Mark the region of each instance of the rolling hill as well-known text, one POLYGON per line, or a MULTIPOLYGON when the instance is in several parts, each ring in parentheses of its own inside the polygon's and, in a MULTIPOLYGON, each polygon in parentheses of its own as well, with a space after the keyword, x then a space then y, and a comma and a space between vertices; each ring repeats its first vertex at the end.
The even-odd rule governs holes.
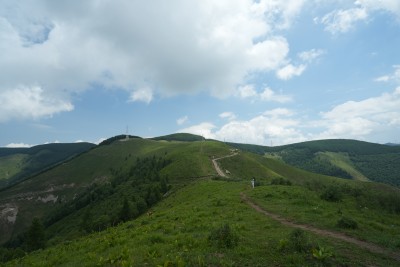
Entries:
POLYGON ((371 180, 372 181, 386 183, 391 185, 400 186, 400 147, 383 145, 353 140, 326 140, 312 141, 282 146, 272 147, 229 143, 233 146, 243 150, 259 154, 264 156, 281 160, 289 164, 312 172, 344 178, 365 181, 371 180))
POLYGON ((72 158, 96 146, 90 143, 54 143, 50 144, 40 145, 28 148, 0 148, 0 189, 12 185, 52 167, 57 164, 72 158))
POLYGON ((0 192, 0 236, 3 243, 10 240, 0 252, 3 261, 18 257, 6 265, 74 266, 79 265, 130 266, 263 266, 267 263, 277 266, 395 266, 400 258, 400 189, 385 184, 338 178, 311 172, 289 165, 274 155, 270 157, 237 149, 224 143, 210 140, 188 141, 193 137, 181 134, 166 142, 166 138, 150 139, 132 138, 128 140, 116 138, 32 178, 0 192), (47 248, 26 255, 21 249, 29 251, 33 217, 39 218, 44 228, 47 248), (294 223, 286 225, 260 211, 264 210, 294 223), (224 176, 219 176, 212 163, 212 159, 219 159, 217 165, 224 171, 224 176), (342 234, 357 242, 349 242, 336 237, 342 234), (256 188, 251 190, 250 181, 253 177, 256 181, 256 188), (300 230, 298 225, 306 225, 305 230, 300 230), (362 247, 357 240, 363 240, 362 247))

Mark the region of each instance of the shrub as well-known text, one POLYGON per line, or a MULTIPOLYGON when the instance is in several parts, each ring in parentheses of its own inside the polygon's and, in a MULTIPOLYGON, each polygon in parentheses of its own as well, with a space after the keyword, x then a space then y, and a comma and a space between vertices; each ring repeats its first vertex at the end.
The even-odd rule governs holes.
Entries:
POLYGON ((283 251, 287 250, 289 244, 289 240, 287 239, 280 239, 278 245, 278 247, 277 247, 279 251, 283 251))
POLYGON ((341 217, 337 222, 337 224, 336 225, 341 228, 352 229, 357 229, 358 227, 358 225, 356 221, 351 218, 345 217, 341 217))
POLYGON ((289 186, 293 184, 288 180, 283 178, 275 178, 271 181, 271 185, 289 185, 289 186))
POLYGON ((217 229, 213 229, 210 233, 208 237, 208 241, 212 244, 215 245, 220 248, 232 248, 236 246, 238 242, 238 237, 231 229, 229 225, 230 224, 225 224, 217 229))
POLYGON ((320 246, 317 247, 319 248, 313 248, 312 251, 312 257, 316 259, 322 263, 326 263, 328 259, 332 257, 333 255, 333 254, 330 250, 320 246))
POLYGON ((292 248, 296 251, 300 252, 304 252, 310 249, 310 246, 307 235, 306 234, 303 230, 299 229, 295 229, 290 233, 289 238, 289 243, 292 248))
POLYGON ((341 193, 338 187, 334 186, 330 186, 326 188, 320 196, 321 199, 332 202, 337 202, 341 200, 341 193))

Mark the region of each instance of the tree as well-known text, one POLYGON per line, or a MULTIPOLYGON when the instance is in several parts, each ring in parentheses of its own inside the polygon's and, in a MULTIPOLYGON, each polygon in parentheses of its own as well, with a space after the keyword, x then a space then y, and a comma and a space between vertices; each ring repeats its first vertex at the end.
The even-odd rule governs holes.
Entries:
POLYGON ((39 219, 38 218, 34 218, 28 231, 27 236, 27 247, 28 251, 31 251, 44 248, 45 246, 46 241, 45 237, 45 233, 43 225, 39 219))
POLYGON ((124 202, 122 208, 120 211, 119 215, 119 219, 123 222, 125 222, 133 218, 133 214, 131 206, 126 197, 124 200, 124 202))

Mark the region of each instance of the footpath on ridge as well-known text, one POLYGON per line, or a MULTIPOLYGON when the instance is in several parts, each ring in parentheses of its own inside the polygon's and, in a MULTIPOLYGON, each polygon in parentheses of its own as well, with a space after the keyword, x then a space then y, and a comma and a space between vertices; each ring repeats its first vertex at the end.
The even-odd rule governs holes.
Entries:
MULTIPOLYGON (((267 211, 263 208, 251 201, 244 192, 241 192, 241 198, 244 202, 257 211, 272 219, 277 221, 287 226, 300 229, 311 232, 318 235, 338 239, 350 243, 374 253, 382 254, 390 257, 400 262, 400 253, 392 252, 387 249, 382 247, 375 244, 364 241, 351 237, 343 233, 336 232, 328 230, 317 228, 313 226, 305 224, 301 224, 290 221, 284 218, 279 215, 267 211)), ((222 177, 226 177, 226 175, 220 168, 217 161, 226 158, 235 156, 239 153, 234 153, 232 154, 218 158, 212 160, 213 165, 218 175, 222 177)))
POLYGON ((214 159, 212 159, 212 162, 215 169, 219 176, 224 177, 226 177, 226 175, 220 168, 217 162, 219 160, 226 158, 232 157, 238 155, 238 153, 236 152, 234 153, 233 153, 229 155, 222 157, 214 159))

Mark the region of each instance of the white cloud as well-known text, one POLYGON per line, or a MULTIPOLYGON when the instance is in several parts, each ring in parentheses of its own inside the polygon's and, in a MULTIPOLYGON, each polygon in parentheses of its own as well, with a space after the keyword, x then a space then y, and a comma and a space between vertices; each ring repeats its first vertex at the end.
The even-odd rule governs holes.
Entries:
POLYGON ((367 9, 360 7, 355 8, 335 10, 327 14, 317 21, 325 25, 325 30, 333 34, 343 33, 347 32, 353 28, 356 22, 364 20, 368 17, 367 9))
POLYGON ((133 102, 138 101, 144 102, 148 104, 149 103, 151 102, 153 98, 153 94, 151 89, 146 87, 147 88, 142 88, 134 91, 131 93, 130 98, 129 100, 133 102))
POLYGON ((358 0, 353 3, 352 8, 335 10, 327 14, 321 18, 315 18, 314 21, 325 25, 325 30, 333 34, 344 33, 354 28, 356 23, 360 21, 364 21, 374 14, 374 12, 381 11, 388 12, 394 15, 399 19, 400 17, 400 1, 396 0, 358 0))
MULTIPOLYGON (((274 71, 287 61, 289 46, 287 40, 277 32, 277 28, 287 28, 300 11, 304 1, 292 0, 288 2, 276 1, 227 0, 215 1, 177 1, 159 2, 156 9, 153 3, 142 1, 94 1, 60 3, 56 4, 50 1, 25 2, 21 4, 12 1, 0 4, 0 49, 2 53, 0 64, 2 75, 0 82, 0 93, 22 85, 31 88, 36 85, 41 88, 43 97, 53 99, 61 103, 69 102, 70 96, 99 84, 103 87, 130 91, 130 100, 149 103, 156 96, 160 96, 203 91, 215 96, 224 96, 231 95, 239 84, 243 84, 248 76, 256 72, 274 71)), ((3 120, 10 118, 3 114, 3 120)))
POLYGON ((228 119, 230 121, 236 119, 236 115, 232 112, 224 112, 220 114, 219 113, 219 117, 224 119, 228 119))
POLYGON ((176 123, 179 125, 181 125, 188 121, 188 116, 184 116, 182 117, 178 119, 177 119, 176 123))
POLYGON ((299 126, 299 121, 293 118, 294 113, 287 109, 281 108, 267 111, 262 114, 248 120, 244 121, 231 120, 220 127, 216 127, 213 123, 203 123, 178 131, 181 132, 187 132, 195 134, 202 134, 209 138, 213 138, 219 140, 223 140, 232 142, 247 143, 270 145, 271 141, 272 141, 274 145, 292 143, 306 140, 301 132, 295 128, 299 126))
POLYGON ((8 121, 8 120, 20 118, 35 119, 42 117, 50 117, 54 114, 61 112, 70 111, 74 109, 73 105, 70 103, 45 94, 43 88, 36 86, 32 87, 20 87, 10 90, 0 91, 0 122, 8 121))
POLYGON ((378 0, 380 1, 374 0, 358 0, 354 3, 370 10, 382 10, 390 12, 398 16, 400 16, 400 1, 396 0, 378 0))
POLYGON ((298 54, 299 58, 303 60, 305 62, 311 62, 323 55, 325 52, 324 50, 320 49, 310 49, 312 50, 304 51, 298 54))
POLYGON ((381 76, 374 79, 374 81, 379 82, 384 82, 393 81, 400 82, 400 65, 394 65, 393 68, 394 68, 394 72, 390 74, 381 76))
POLYGON ((210 139, 214 139, 215 137, 215 135, 212 130, 216 128, 217 127, 213 124, 208 122, 203 122, 203 123, 179 130, 177 133, 189 133, 199 135, 204 137, 205 138, 210 139))
POLYGON ((365 140, 378 135, 382 132, 391 132, 400 130, 400 86, 397 89, 390 93, 385 93, 379 96, 359 101, 349 101, 336 106, 330 110, 319 114, 319 118, 312 119, 300 117, 295 111, 284 108, 279 108, 266 111, 259 115, 247 120, 239 120, 233 119, 218 127, 209 122, 202 123, 179 131, 197 134, 202 134, 209 138, 213 138, 220 140, 243 143, 250 143, 264 145, 280 145, 299 142, 308 140, 323 139, 340 138, 365 140))
POLYGON ((263 91, 259 94, 254 87, 254 85, 249 84, 239 87, 238 90, 237 95, 242 98, 250 98, 253 100, 258 100, 274 102, 285 103, 292 101, 292 96, 280 94, 275 93, 271 88, 267 87, 265 87, 263 91))
POLYGON ((4 147, 11 148, 29 148, 33 146, 34 146, 34 145, 22 143, 11 143, 9 144, 8 144, 4 147))
POLYGON ((370 98, 360 101, 349 101, 335 107, 330 111, 321 113, 322 120, 318 123, 326 129, 318 135, 318 138, 354 138, 358 139, 363 138, 374 132, 378 132, 384 129, 391 128, 400 127, 400 87, 391 93, 385 93, 380 96, 370 98))
POLYGON ((288 64, 282 68, 278 70, 277 70, 276 74, 279 79, 284 80, 288 80, 295 76, 299 76, 303 73, 306 68, 306 65, 302 64, 298 66, 295 66, 291 64, 288 64))
POLYGON ((289 0, 285 1, 277 0, 260 0, 257 6, 261 12, 259 13, 263 12, 272 23, 273 21, 273 26, 279 29, 288 29, 301 11, 303 7, 306 2, 305 0, 289 0))
POLYGON ((245 86, 240 86, 238 89, 238 93, 241 98, 246 98, 253 97, 257 95, 257 93, 253 85, 243 85, 245 86))
POLYGON ((379 82, 388 82, 391 78, 390 76, 386 75, 382 76, 381 76, 374 79, 374 81, 379 82))
POLYGON ((262 93, 260 94, 261 100, 265 101, 269 101, 283 103, 291 102, 292 101, 292 97, 288 95, 277 94, 271 89, 267 87, 266 87, 262 93))

